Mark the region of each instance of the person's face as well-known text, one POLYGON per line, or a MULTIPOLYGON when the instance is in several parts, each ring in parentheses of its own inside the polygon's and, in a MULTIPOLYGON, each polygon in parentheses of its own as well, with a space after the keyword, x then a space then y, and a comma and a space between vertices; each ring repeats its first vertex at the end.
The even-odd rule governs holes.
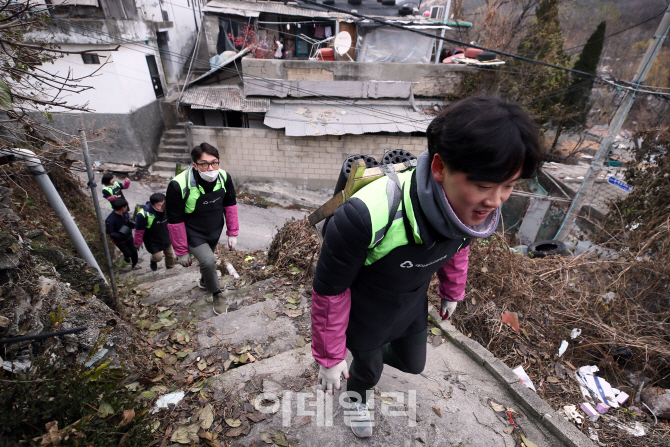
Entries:
POLYGON ((218 165, 219 160, 211 154, 203 153, 196 163, 193 164, 194 167, 201 172, 213 170, 218 170, 219 166, 218 165), (216 165, 212 167, 211 163, 216 163, 216 165), (206 167, 202 165, 206 163, 208 164, 206 167))
POLYGON ((165 203, 164 199, 163 201, 160 201, 153 204, 152 205, 153 208, 158 211, 162 211, 165 203))
POLYGON ((128 210, 128 206, 124 206, 121 210, 118 211, 122 214, 123 214, 128 210))
POLYGON ((431 168, 434 179, 442 185, 450 205, 458 218, 466 225, 475 226, 481 224, 491 212, 502 205, 509 197, 519 177, 520 172, 509 180, 502 183, 469 180, 467 174, 462 172, 450 172, 440 157, 436 154, 431 164, 431 168))

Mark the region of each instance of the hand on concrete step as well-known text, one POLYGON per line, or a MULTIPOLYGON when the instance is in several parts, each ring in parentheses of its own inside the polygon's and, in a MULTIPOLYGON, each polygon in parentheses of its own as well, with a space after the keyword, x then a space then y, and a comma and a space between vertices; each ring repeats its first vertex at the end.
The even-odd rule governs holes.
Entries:
POLYGON ((338 364, 330 368, 326 368, 321 365, 318 376, 320 387, 325 392, 329 392, 330 396, 334 394, 334 389, 341 390, 341 377, 349 378, 349 370, 345 359, 338 364))
POLYGON ((228 244, 229 250, 233 250, 237 244, 237 237, 235 236, 229 236, 228 239, 228 244))
POLYGON ((457 302, 455 301, 450 301, 443 299, 441 301, 440 317, 441 316, 443 321, 451 317, 457 306, 457 302))
POLYGON ((188 253, 185 254, 177 257, 177 262, 183 266, 184 267, 189 267, 191 264, 190 254, 188 253))

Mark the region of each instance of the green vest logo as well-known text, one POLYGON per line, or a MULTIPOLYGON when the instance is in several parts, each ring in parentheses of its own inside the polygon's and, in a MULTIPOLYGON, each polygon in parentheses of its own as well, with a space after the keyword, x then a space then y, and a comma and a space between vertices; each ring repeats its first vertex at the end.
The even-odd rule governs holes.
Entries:
POLYGON ((400 265, 401 268, 412 268, 414 266, 412 262, 410 261, 406 261, 401 264, 400 265))

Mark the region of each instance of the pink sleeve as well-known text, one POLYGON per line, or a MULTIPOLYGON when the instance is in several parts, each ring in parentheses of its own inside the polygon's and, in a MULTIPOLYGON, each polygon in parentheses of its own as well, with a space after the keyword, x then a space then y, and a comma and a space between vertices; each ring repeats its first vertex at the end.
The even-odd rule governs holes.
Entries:
POLYGON ((168 224, 168 228, 173 248, 175 255, 180 256, 184 255, 188 253, 188 246, 186 230, 184 222, 176 224, 168 224))
POLYGON ((107 200, 111 202, 112 202, 117 199, 117 196, 115 195, 111 195, 113 196, 106 197, 107 200))
POLYGON ((226 234, 229 236, 238 236, 239 232, 239 225, 237 209, 237 204, 232 206, 224 207, 224 211, 227 229, 226 234))
POLYGON ((135 230, 134 237, 134 245, 136 246, 140 246, 143 242, 143 238, 145 230, 135 230))
POLYGON ((437 273, 439 281, 438 295, 443 299, 450 301, 460 301, 464 299, 465 295, 465 288, 467 279, 469 251, 470 245, 458 251, 437 273))
POLYGON ((126 178, 123 183, 122 186, 123 189, 128 189, 130 185, 130 179, 126 178))
POLYGON ((351 294, 350 289, 346 289, 342 294, 330 296, 324 296, 312 291, 312 307, 311 311, 312 329, 312 353, 315 360, 321 365, 327 368, 331 368, 346 358, 346 330, 348 326, 351 301, 351 294))

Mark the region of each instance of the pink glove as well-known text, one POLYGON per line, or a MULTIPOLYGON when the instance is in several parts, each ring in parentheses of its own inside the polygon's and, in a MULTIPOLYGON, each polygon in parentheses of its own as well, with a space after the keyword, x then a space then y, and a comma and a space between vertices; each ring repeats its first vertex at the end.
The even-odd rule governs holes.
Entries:
POLYGON ((188 254, 188 247, 187 236, 186 232, 185 223, 182 222, 177 224, 168 224, 168 228, 173 248, 175 255, 179 257, 183 255, 188 254))

